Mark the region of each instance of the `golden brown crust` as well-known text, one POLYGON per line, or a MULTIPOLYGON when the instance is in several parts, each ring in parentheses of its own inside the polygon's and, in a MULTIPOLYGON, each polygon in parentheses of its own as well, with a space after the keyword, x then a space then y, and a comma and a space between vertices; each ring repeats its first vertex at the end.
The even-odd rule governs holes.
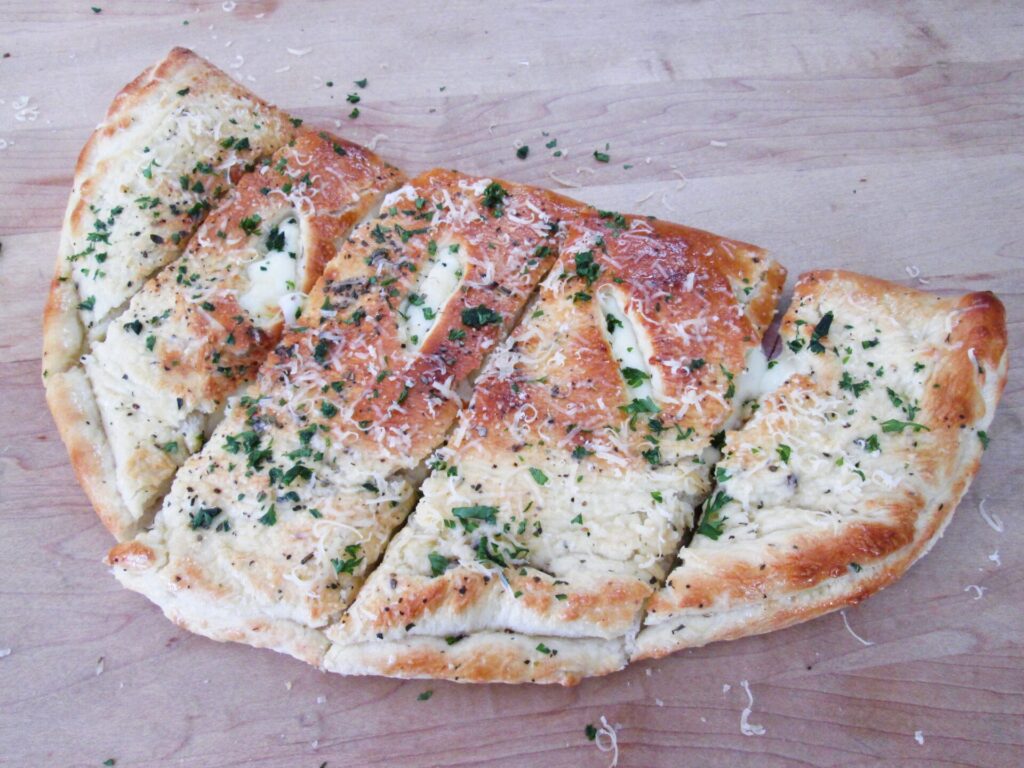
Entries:
POLYGON ((616 651, 637 628, 644 604, 664 574, 707 478, 699 459, 730 413, 736 376, 771 317, 760 309, 748 313, 751 301, 776 292, 783 272, 760 250, 704 232, 580 206, 563 212, 559 259, 524 320, 476 383, 471 403, 441 456, 455 474, 440 466, 422 488, 422 502, 342 621, 327 634, 337 644, 327 665, 340 672, 386 668, 396 674, 443 674, 461 679, 534 680, 534 673, 513 650, 509 667, 503 661, 508 650, 542 639, 577 649, 601 647, 580 670, 578 654, 544 660, 551 669, 563 668, 565 680, 618 668, 616 651), (503 637, 500 653, 469 674, 437 640, 462 633, 472 637, 503 637))
MULTIPOLYGON (((991 293, 970 294, 957 300, 937 299, 927 294, 847 272, 813 272, 801 278, 783 328, 799 333, 794 309, 839 288, 859 298, 868 297, 906 323, 910 318, 921 328, 948 315, 951 328, 932 333, 938 356, 926 384, 920 406, 913 409, 914 420, 928 426, 915 440, 909 464, 924 481, 922 487, 897 487, 862 502, 867 514, 840 521, 823 531, 810 529, 764 548, 742 550, 741 544, 680 554, 686 564, 669 577, 668 586, 651 600, 645 630, 640 634, 634 658, 660 657, 680 648, 769 631, 809 619, 863 599, 895 581, 937 541, 979 466, 983 443, 976 434, 990 423, 1006 377, 1005 309, 991 293)), ((816 385, 808 376, 796 375, 763 404, 766 418, 816 385)), ((907 399, 889 387, 889 398, 907 399)), ((845 386, 855 386, 858 376, 853 375, 845 386)), ((813 518, 819 512, 805 511, 805 517, 813 518)))

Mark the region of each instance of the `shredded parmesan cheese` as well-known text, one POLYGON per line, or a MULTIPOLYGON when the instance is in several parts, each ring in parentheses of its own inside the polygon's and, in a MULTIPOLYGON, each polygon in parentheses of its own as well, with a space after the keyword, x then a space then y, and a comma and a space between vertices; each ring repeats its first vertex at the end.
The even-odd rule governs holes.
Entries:
POLYGON ((604 753, 612 752, 612 759, 608 768, 614 768, 618 765, 619 749, 617 741, 617 728, 620 726, 611 726, 604 715, 600 717, 601 727, 597 729, 595 737, 595 743, 598 749, 604 753))
POLYGON ((557 183, 563 186, 573 188, 580 188, 583 186, 573 181, 563 179, 557 176, 553 171, 549 171, 548 176, 557 183))
POLYGON ((1004 531, 1004 526, 1001 520, 996 513, 988 513, 985 508, 987 498, 983 498, 979 504, 979 512, 987 524, 996 532, 1002 534, 1004 531))
POLYGON ((841 610, 840 614, 846 629, 857 641, 866 646, 870 646, 876 644, 872 641, 868 641, 857 634, 850 626, 845 610, 841 610))
POLYGON ((754 703, 754 699, 747 680, 742 680, 741 684, 748 698, 748 705, 741 711, 740 726, 741 733, 745 736, 761 736, 765 734, 766 730, 764 726, 750 723, 749 718, 754 703))

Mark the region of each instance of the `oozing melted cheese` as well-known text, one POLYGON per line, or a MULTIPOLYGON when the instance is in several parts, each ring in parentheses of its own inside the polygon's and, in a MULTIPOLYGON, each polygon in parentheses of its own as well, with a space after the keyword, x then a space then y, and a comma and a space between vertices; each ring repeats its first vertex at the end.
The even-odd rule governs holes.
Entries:
POLYGON ((652 397, 654 393, 655 374, 652 370, 649 361, 651 353, 649 342, 625 311, 621 297, 618 292, 606 286, 598 291, 598 305, 602 314, 602 327, 611 346, 613 355, 622 369, 631 368, 641 371, 646 376, 638 386, 627 387, 631 396, 638 399, 652 397), (605 319, 609 315, 619 322, 610 331, 605 319))
POLYGON ((414 294, 421 303, 414 304, 406 297, 400 308, 402 318, 401 333, 406 344, 414 350, 421 347, 444 307, 456 291, 465 270, 461 253, 463 249, 457 243, 442 241, 437 244, 437 252, 430 260, 430 266, 425 275, 416 288, 414 294))
POLYGON ((239 303, 253 318, 258 325, 265 325, 276 320, 282 313, 286 321, 294 320, 305 296, 296 290, 302 253, 301 229, 297 219, 293 216, 279 223, 276 229, 283 237, 284 243, 282 249, 268 250, 264 258, 250 264, 246 270, 249 281, 249 288, 239 296, 239 303))
MULTIPOLYGON (((793 376, 805 372, 806 366, 801 365, 802 359, 797 356, 785 355, 773 360, 769 360, 761 347, 757 346, 749 350, 746 356, 745 368, 736 378, 736 393, 734 402, 742 406, 750 402, 756 402, 777 389, 793 376)), ((741 407, 734 411, 726 425, 726 429, 737 429, 750 414, 748 409, 741 407)))

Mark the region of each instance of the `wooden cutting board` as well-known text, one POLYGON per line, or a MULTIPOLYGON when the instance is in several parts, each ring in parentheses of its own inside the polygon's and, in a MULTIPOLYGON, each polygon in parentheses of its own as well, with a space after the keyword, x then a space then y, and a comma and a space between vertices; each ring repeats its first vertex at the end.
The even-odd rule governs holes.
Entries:
POLYGON ((129 2, 4 0, 0 40, 0 650, 0 766, 166 766, 608 766, 614 757, 586 739, 584 727, 605 720, 617 728, 619 766, 1019 766, 1024 764, 1024 388, 1024 6, 1018 3, 692 3, 439 3, 129 2), (982 469, 944 538, 903 580, 856 609, 830 616, 778 633, 700 649, 568 689, 450 684, 332 677, 272 652, 216 643, 179 631, 141 597, 120 589, 99 561, 111 542, 77 486, 45 406, 39 380, 40 318, 76 155, 118 88, 176 44, 193 47, 262 95, 313 123, 366 143, 409 172, 440 165, 558 188, 605 208, 657 215, 767 246, 795 275, 810 267, 846 267, 946 294, 991 288, 1008 306, 1012 349, 1010 378, 982 469), (762 735, 741 734, 741 715, 747 706, 762 735), (998 532, 979 514, 980 503, 1003 523, 998 532), (357 90, 362 98, 356 120, 345 95, 357 90))

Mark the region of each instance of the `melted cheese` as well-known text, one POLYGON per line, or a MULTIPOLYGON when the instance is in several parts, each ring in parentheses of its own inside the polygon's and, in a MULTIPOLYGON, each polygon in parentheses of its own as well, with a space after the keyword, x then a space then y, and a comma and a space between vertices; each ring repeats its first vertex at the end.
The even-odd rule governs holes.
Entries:
POLYGON ((436 255, 431 259, 432 264, 416 288, 415 294, 421 303, 413 304, 406 298, 400 307, 401 317, 405 319, 401 324, 401 331, 404 341, 413 349, 419 349, 422 345, 448 301, 455 293, 465 270, 461 253, 464 249, 456 243, 444 241, 438 243, 436 255))
POLYGON ((249 288, 239 296, 239 303, 254 319, 257 324, 265 325, 276 320, 282 312, 287 320, 294 320, 297 306, 300 310, 303 296, 296 291, 302 248, 300 224, 294 216, 280 223, 276 228, 283 235, 284 245, 280 250, 268 250, 265 257, 248 265, 246 272, 250 283, 249 288))
POLYGON ((649 341, 642 332, 638 333, 639 326, 635 324, 625 311, 620 293, 608 287, 598 290, 598 302, 602 315, 601 325, 610 344, 613 355, 622 369, 631 368, 641 371, 646 376, 639 386, 627 387, 631 397, 638 399, 651 397, 655 394, 653 385, 655 381, 649 362, 651 354, 649 341), (604 318, 611 315, 619 324, 609 331, 604 318))

